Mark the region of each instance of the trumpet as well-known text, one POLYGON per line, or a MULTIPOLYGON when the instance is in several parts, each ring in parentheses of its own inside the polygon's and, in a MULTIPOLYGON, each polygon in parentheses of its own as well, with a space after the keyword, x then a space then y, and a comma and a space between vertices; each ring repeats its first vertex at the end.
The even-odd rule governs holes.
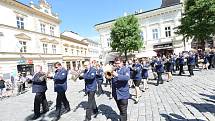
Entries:
POLYGON ((117 68, 109 65, 108 65, 106 66, 105 66, 104 70, 104 74, 106 79, 112 79, 113 77, 113 71, 117 70, 115 69, 117 68))

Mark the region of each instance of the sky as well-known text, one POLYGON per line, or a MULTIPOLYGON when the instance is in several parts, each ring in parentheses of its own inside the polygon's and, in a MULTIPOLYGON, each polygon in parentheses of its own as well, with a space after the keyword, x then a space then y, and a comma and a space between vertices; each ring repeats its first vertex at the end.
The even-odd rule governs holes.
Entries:
MULTIPOLYGON (((46 0, 52 5, 52 9, 54 13, 58 13, 62 22, 60 26, 60 28, 61 32, 68 31, 72 31, 77 33, 81 36, 92 39, 93 40, 98 41, 99 37, 99 33, 96 31, 94 26, 99 23, 105 22, 111 20, 118 18, 124 15, 125 11, 129 14, 131 14, 138 10, 142 9, 144 11, 150 10, 152 9, 159 8, 162 0, 46 0)), ((18 0, 18 1, 23 3, 29 5, 30 1, 32 1, 37 4, 39 0, 18 0)))

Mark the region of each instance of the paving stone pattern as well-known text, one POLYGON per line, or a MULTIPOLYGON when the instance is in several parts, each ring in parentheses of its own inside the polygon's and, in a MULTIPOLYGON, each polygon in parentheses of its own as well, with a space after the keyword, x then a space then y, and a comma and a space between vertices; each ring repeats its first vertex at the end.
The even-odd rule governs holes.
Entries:
MULTIPOLYGON (((156 80, 149 80, 149 89, 145 92, 143 92, 138 104, 134 104, 134 99, 129 99, 128 112, 128 121, 215 121, 215 70, 203 70, 201 71, 195 71, 195 76, 191 77, 186 76, 174 76, 173 81, 167 82, 159 86, 155 86, 156 80)), ((0 121, 28 121, 33 115, 33 107, 34 95, 29 91, 21 95, 4 99, 0 101, 0 121)), ((83 81, 79 80, 76 83, 70 80, 68 83, 68 90, 66 94, 71 106, 71 111, 65 114, 62 114, 60 121, 83 121, 85 117, 85 109, 87 105, 87 96, 85 96, 83 91, 84 85, 83 81)), ((109 99, 110 95, 110 90, 109 86, 106 87, 103 85, 105 92, 106 93, 98 97, 96 94, 96 102, 99 109, 99 113, 96 117, 92 116, 92 121, 119 121, 119 112, 116 105, 115 101, 113 99, 109 99)), ((49 80, 48 85, 48 90, 46 93, 50 108, 50 111, 40 117, 37 121, 51 121, 55 119, 55 112, 56 94, 53 90, 53 84, 52 80, 49 80)), ((134 90, 133 87, 130 91, 131 95, 134 95, 134 90)), ((149 76, 152 78, 152 75, 149 76)))

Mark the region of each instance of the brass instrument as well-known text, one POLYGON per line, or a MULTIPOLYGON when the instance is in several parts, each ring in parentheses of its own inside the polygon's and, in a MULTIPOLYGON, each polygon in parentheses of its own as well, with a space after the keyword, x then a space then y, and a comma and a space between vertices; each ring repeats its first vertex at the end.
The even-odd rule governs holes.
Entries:
POLYGON ((112 79, 113 77, 113 71, 117 70, 115 69, 117 68, 110 65, 106 65, 104 68, 104 74, 106 79, 112 79))
POLYGON ((84 69, 80 71, 74 79, 75 83, 77 80, 78 79, 82 80, 83 79, 83 75, 86 69, 84 69))

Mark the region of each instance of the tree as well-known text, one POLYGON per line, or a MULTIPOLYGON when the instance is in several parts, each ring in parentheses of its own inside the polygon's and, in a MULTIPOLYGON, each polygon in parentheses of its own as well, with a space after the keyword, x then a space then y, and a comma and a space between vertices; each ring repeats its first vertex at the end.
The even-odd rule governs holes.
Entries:
POLYGON ((143 43, 141 35, 141 30, 139 29, 139 25, 138 20, 134 15, 130 15, 125 17, 120 18, 117 20, 116 21, 111 31, 111 46, 113 51, 120 52, 121 55, 123 52, 127 61, 127 56, 128 52, 137 51, 143 46, 143 43))
POLYGON ((181 25, 177 27, 177 28, 176 34, 181 34, 184 36, 184 40, 187 39, 193 39, 194 42, 195 40, 198 44, 202 44, 201 45, 205 43, 205 41, 211 39, 215 34, 215 0, 186 0, 185 5, 185 11, 181 20, 181 25))

